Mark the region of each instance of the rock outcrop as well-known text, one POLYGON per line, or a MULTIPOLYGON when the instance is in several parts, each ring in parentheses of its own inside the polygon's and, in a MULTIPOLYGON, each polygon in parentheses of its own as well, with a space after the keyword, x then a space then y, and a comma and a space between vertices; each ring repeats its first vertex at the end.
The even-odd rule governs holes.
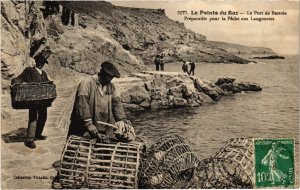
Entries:
POLYGON ((214 44, 226 51, 233 54, 238 55, 246 55, 263 54, 276 54, 272 49, 263 47, 254 47, 246 46, 238 44, 234 44, 223 42, 210 41, 210 43, 214 44))
POLYGON ((163 52, 165 55, 164 62, 178 62, 182 60, 192 60, 196 62, 229 63, 241 63, 239 64, 249 63, 249 61, 227 52, 216 45, 206 41, 206 37, 202 35, 185 28, 183 23, 169 19, 163 9, 146 9, 134 8, 118 7, 106 2, 79 2, 81 1, 73 2, 64 1, 59 3, 75 12, 79 13, 79 25, 83 27, 89 26, 93 27, 100 24, 107 29, 112 38, 119 42, 121 46, 132 54, 138 57, 146 64, 152 64, 155 56, 158 52, 163 52))
POLYGON ((254 59, 285 59, 285 57, 283 56, 275 55, 272 55, 268 56, 258 56, 251 58, 254 59))
POLYGON ((191 77, 186 74, 174 72, 161 72, 147 71, 140 73, 132 73, 130 77, 119 79, 114 79, 114 82, 118 90, 125 108, 130 111, 135 111, 151 109, 161 109, 179 107, 188 107, 186 106, 194 107, 203 105, 205 103, 212 103, 218 101, 223 96, 249 91, 261 91, 262 89, 258 84, 247 82, 234 82, 235 78, 220 78, 214 83, 206 80, 202 80, 196 77, 191 77))

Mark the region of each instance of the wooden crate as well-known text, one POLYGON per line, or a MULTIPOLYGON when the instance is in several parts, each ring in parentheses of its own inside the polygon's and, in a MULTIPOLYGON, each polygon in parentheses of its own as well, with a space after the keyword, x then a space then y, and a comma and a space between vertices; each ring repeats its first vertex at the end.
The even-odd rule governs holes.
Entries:
POLYGON ((51 81, 47 82, 37 83, 17 83, 12 85, 11 88, 11 95, 12 107, 15 109, 26 109, 30 108, 34 106, 44 106, 49 107, 57 96, 56 92, 56 88, 55 84, 51 81))
POLYGON ((65 188, 93 188, 97 189, 110 188, 117 189, 138 188, 138 171, 142 146, 142 143, 100 143, 93 139, 88 139, 75 136, 71 136, 68 140, 65 146, 61 157, 61 161, 59 171, 60 184, 65 188))

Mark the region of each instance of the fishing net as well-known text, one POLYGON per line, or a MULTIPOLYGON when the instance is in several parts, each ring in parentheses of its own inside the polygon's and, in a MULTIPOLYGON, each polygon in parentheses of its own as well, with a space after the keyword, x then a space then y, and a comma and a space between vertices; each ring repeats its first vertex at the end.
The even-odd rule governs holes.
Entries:
POLYGON ((198 161, 197 157, 190 146, 188 141, 181 137, 177 135, 168 135, 160 139, 149 148, 142 162, 140 171, 142 171, 140 177, 139 188, 171 188, 176 189, 181 188, 185 188, 189 180, 193 177, 195 169, 197 165, 198 161))

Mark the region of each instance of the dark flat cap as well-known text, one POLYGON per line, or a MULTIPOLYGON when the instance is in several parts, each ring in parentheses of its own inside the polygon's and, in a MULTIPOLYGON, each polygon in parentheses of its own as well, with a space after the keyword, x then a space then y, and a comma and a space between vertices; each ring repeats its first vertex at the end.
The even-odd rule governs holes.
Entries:
POLYGON ((101 68, 106 72, 112 76, 118 78, 120 78, 120 74, 118 70, 115 65, 107 61, 106 61, 101 64, 101 68))
POLYGON ((48 61, 46 57, 45 59, 45 57, 41 55, 38 55, 33 58, 37 61, 38 59, 38 61, 42 61, 48 64, 48 61))

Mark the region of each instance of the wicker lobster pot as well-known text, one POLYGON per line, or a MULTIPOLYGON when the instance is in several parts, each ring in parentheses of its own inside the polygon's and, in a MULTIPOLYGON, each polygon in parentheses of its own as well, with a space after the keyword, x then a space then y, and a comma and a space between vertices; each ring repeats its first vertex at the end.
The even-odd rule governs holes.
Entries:
POLYGON ((17 83, 11 86, 11 95, 12 107, 15 109, 28 109, 32 107, 33 106, 44 106, 49 107, 56 97, 57 96, 56 92, 56 88, 55 84, 51 81, 47 82, 37 83, 27 83, 25 84, 21 83, 17 83))
POLYGON ((172 188, 176 189, 181 188, 186 188, 189 180, 193 177, 198 161, 199 163, 197 156, 193 152, 190 146, 188 141, 181 137, 176 135, 172 135, 163 137, 150 147, 144 158, 142 162, 141 171, 140 181, 139 188, 172 188))
POLYGON ((251 138, 238 138, 234 139, 230 139, 223 148, 210 158, 208 159, 202 160, 197 169, 196 175, 198 180, 193 188, 242 188, 244 189, 249 188, 253 188, 253 173, 254 175, 253 166, 253 142, 251 138))
POLYGON ((94 139, 86 139, 75 136, 70 136, 67 142, 62 153, 59 174, 60 183, 63 188, 95 188, 99 189, 108 188, 121 189, 134 188, 138 188, 138 172, 140 157, 140 152, 142 147, 142 143, 99 143, 94 139))

